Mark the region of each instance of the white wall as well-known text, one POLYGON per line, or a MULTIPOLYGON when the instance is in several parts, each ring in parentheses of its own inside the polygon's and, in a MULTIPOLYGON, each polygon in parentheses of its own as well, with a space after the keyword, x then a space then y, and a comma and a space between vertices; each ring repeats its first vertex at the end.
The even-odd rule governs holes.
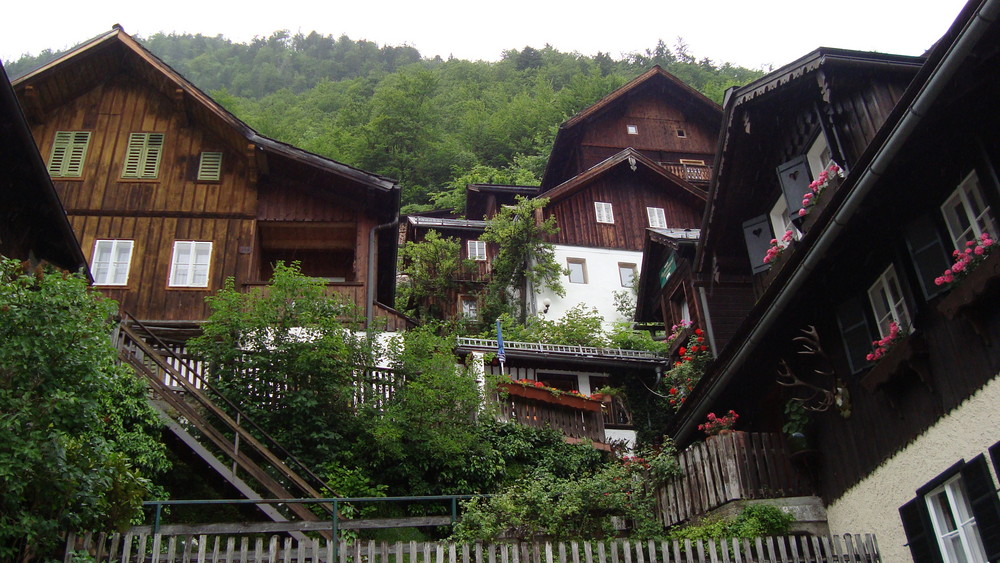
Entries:
POLYGON ((561 281, 566 293, 565 297, 560 297, 546 288, 540 293, 532 295, 534 311, 539 312, 544 309, 543 300, 547 298, 551 300, 551 306, 544 318, 554 320, 561 318, 567 310, 580 303, 596 308, 603 317, 607 326, 621 319, 615 308, 613 292, 632 289, 622 286, 619 271, 619 263, 635 264, 636 277, 641 270, 642 253, 617 249, 597 248, 561 245, 556 245, 555 250, 555 260, 563 268, 567 268, 567 258, 582 259, 586 262, 587 284, 571 283, 566 275, 562 276, 561 281))
MULTIPOLYGON (((916 490, 936 477, 961 459, 968 461, 983 452, 989 461, 988 448, 1000 439, 1000 423, 996 417, 1000 403, 1000 377, 995 377, 982 389, 916 439, 906 448, 881 465, 869 476, 828 507, 829 525, 832 533, 876 533, 883 561, 911 561, 898 511, 899 507, 915 497, 916 490)), ((897 416, 891 411, 887 411, 886 416, 897 416)))

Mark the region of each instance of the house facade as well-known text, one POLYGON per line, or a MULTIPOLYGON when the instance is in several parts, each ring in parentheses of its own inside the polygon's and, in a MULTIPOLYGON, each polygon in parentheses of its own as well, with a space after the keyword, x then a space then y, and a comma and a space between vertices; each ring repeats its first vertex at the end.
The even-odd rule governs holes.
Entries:
POLYGON ((267 283, 275 261, 299 261, 304 274, 327 279, 329 290, 354 303, 370 322, 378 316, 392 329, 406 324, 389 306, 393 296, 399 187, 395 182, 258 135, 117 27, 73 49, 51 63, 15 79, 13 86, 25 109, 35 139, 99 289, 122 304, 123 309, 150 326, 186 335, 210 314, 205 299, 232 278, 237 288, 247 289, 267 283))
POLYGON ((1000 559, 1000 425, 994 419, 1000 391, 1000 353, 994 344, 1000 336, 1000 255, 991 243, 998 225, 1000 145, 991 108, 997 83, 1000 2, 973 0, 925 59, 821 49, 749 85, 729 92, 706 218, 692 265, 694 280, 706 287, 706 328, 715 331, 716 357, 674 420, 670 432, 681 446, 693 443, 708 412, 738 411, 740 431, 781 434, 789 405, 802 405, 807 417, 794 440, 807 439, 793 458, 798 469, 812 478, 825 507, 830 530, 874 530, 885 561, 994 561, 1000 559), (714 287, 739 282, 745 304, 738 310, 712 299, 714 287))

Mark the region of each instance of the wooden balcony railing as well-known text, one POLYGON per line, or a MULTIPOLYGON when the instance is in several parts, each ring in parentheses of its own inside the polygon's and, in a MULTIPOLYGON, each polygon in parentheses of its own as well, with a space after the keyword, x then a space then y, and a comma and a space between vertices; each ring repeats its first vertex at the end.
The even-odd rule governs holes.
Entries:
POLYGON ((684 164, 679 163, 661 162, 660 164, 675 175, 691 182, 710 182, 712 169, 706 165, 684 164))
POLYGON ((657 509, 663 525, 669 527, 702 515, 731 501, 749 499, 780 498, 811 495, 815 493, 806 476, 800 473, 791 463, 791 455, 780 435, 769 433, 732 432, 726 435, 710 437, 704 442, 694 444, 678 456, 684 474, 673 479, 657 490, 657 509))
POLYGON ((561 432, 568 442, 577 442, 589 439, 598 449, 609 449, 605 439, 604 419, 599 401, 568 395, 555 395, 546 390, 527 387, 514 383, 500 383, 495 398, 499 406, 498 420, 505 422, 511 422, 534 427, 549 427, 561 432))

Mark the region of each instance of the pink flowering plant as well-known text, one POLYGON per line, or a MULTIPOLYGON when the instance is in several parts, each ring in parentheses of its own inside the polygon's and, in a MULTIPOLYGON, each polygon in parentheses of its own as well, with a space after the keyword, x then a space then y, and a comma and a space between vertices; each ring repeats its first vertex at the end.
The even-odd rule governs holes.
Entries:
POLYGON ((819 173, 818 177, 809 186, 809 191, 803 196, 802 207, 798 213, 799 217, 805 217, 816 203, 818 199, 829 186, 833 178, 844 178, 844 171, 834 162, 825 170, 819 173))
POLYGON ((996 243, 985 231, 980 237, 967 242, 964 250, 956 250, 952 253, 955 261, 951 267, 945 270, 943 274, 935 279, 935 284, 940 286, 949 284, 959 281, 983 262, 992 250, 996 243))
POLYGON ((768 264, 776 260, 792 241, 794 237, 793 230, 786 230, 786 231, 779 241, 778 239, 771 239, 770 243, 771 245, 767 251, 763 259, 763 263, 768 264))
POLYGON ((690 328, 694 324, 690 321, 681 320, 679 323, 672 325, 671 330, 665 341, 667 349, 671 348, 673 343, 681 336, 686 329, 690 328))
POLYGON ((546 391, 555 396, 566 395, 587 399, 591 399, 592 397, 583 394, 576 390, 569 390, 567 391, 546 386, 543 382, 537 380, 523 379, 519 379, 511 382, 524 387, 540 389, 546 391))
POLYGON ((873 351, 866 356, 867 361, 876 362, 886 355, 899 340, 907 334, 895 321, 889 322, 889 334, 882 338, 872 342, 873 351))
POLYGON ((731 430, 739 418, 739 415, 733 410, 729 410, 726 415, 720 417, 713 413, 708 413, 705 423, 699 425, 698 429, 710 437, 718 434, 724 430, 731 430))

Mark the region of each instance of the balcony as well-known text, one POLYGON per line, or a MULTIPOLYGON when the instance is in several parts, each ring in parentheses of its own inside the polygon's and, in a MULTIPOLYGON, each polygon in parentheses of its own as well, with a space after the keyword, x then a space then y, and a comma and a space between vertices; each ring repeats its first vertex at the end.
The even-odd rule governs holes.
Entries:
POLYGON ((569 443, 591 442, 596 449, 611 450, 606 440, 601 403, 595 400, 566 394, 554 394, 548 390, 524 386, 513 382, 509 383, 503 382, 498 385, 495 400, 499 406, 498 419, 503 422, 512 422, 528 426, 543 428, 547 427, 560 431, 569 443))
POLYGON ((660 162, 661 165, 673 174, 685 180, 696 183, 708 183, 711 179, 712 170, 710 166, 704 165, 675 163, 669 162, 660 162))
POLYGON ((704 442, 694 444, 681 453, 678 458, 684 474, 671 480, 656 492, 657 509, 666 528, 703 515, 732 501, 810 496, 815 494, 811 484, 802 471, 793 465, 792 456, 780 434, 733 432, 728 434, 710 437, 704 442))

